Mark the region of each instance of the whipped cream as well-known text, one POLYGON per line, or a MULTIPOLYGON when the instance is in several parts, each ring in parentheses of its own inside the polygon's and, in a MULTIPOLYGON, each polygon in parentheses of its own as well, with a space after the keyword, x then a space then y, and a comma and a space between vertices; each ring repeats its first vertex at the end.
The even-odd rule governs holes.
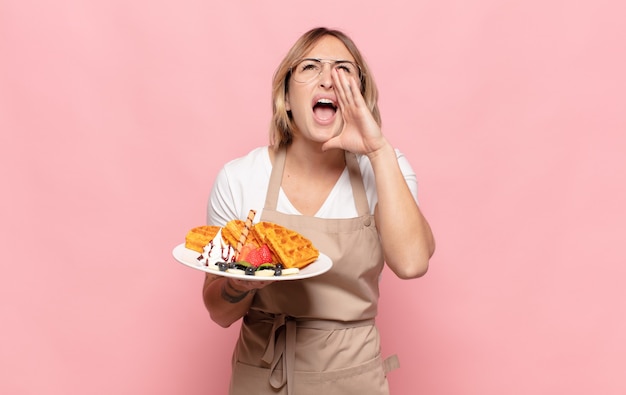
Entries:
POLYGON ((220 229, 214 238, 204 247, 203 252, 198 259, 205 266, 212 268, 217 268, 217 262, 229 262, 232 260, 236 253, 235 249, 226 243, 223 242, 222 235, 222 230, 220 229))

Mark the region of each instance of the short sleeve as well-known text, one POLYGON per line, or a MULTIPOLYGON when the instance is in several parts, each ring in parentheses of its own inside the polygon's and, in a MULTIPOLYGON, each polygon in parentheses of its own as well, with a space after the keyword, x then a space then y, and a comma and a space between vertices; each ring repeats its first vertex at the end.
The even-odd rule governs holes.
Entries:
POLYGON ((409 188, 416 202, 418 202, 418 183, 416 174, 408 160, 405 155, 396 149, 396 153, 400 169, 409 188))
POLYGON ((236 217, 236 209, 234 206, 233 192, 230 186, 226 170, 224 167, 217 175, 210 193, 207 210, 207 225, 223 226, 231 219, 236 217))

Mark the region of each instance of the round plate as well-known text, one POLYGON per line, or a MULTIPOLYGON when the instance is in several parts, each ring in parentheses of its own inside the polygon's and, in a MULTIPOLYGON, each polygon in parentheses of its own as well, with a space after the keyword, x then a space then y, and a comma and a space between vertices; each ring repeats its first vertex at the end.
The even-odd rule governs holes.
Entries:
POLYGON ((296 274, 269 277, 248 275, 231 273, 224 271, 215 270, 201 264, 197 259, 201 253, 186 248, 184 243, 175 247, 172 252, 175 259, 184 265, 198 270, 220 276, 236 278, 243 280, 256 281, 282 281, 303 279, 318 276, 328 271, 332 266, 332 260, 324 254, 320 253, 318 259, 302 269, 296 274))

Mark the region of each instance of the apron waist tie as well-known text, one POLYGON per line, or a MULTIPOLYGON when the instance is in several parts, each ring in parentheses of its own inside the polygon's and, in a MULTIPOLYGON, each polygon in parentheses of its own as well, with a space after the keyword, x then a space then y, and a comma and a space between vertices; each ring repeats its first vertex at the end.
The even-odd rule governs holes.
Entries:
POLYGON ((325 320, 302 319, 298 319, 283 314, 275 315, 271 318, 266 314, 261 315, 265 318, 253 319, 263 322, 272 322, 272 328, 262 360, 264 362, 270 366, 270 376, 269 381, 271 386, 276 389, 281 388, 287 384, 287 395, 293 395, 294 372, 296 344, 296 328, 303 328, 329 330, 342 329, 373 325, 375 321, 372 319, 345 322, 325 320), (280 363, 281 368, 277 369, 280 363))

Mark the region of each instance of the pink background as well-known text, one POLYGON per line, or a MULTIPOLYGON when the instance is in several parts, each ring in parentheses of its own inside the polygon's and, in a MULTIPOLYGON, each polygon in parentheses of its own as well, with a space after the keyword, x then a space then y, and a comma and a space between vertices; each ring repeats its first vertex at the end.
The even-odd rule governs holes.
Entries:
POLYGON ((341 28, 353 37, 369 61, 380 88, 384 132, 409 157, 420 179, 420 202, 433 227, 439 245, 428 274, 419 280, 401 281, 384 272, 380 321, 385 355, 398 352, 403 367, 389 375, 393 394, 525 395, 530 394, 626 394, 626 314, 624 237, 626 220, 626 77, 624 7, 620 1, 374 1, 311 2, 273 1, 61 1, 3 0, 0 4, 0 124, 2 272, 0 276, 0 394, 222 394, 226 392, 230 354, 238 327, 223 330, 211 322, 200 301, 202 274, 174 262, 170 252, 190 228, 204 223, 206 199, 214 176, 224 162, 266 142, 270 110, 270 79, 275 67, 298 35, 318 24, 341 28))

